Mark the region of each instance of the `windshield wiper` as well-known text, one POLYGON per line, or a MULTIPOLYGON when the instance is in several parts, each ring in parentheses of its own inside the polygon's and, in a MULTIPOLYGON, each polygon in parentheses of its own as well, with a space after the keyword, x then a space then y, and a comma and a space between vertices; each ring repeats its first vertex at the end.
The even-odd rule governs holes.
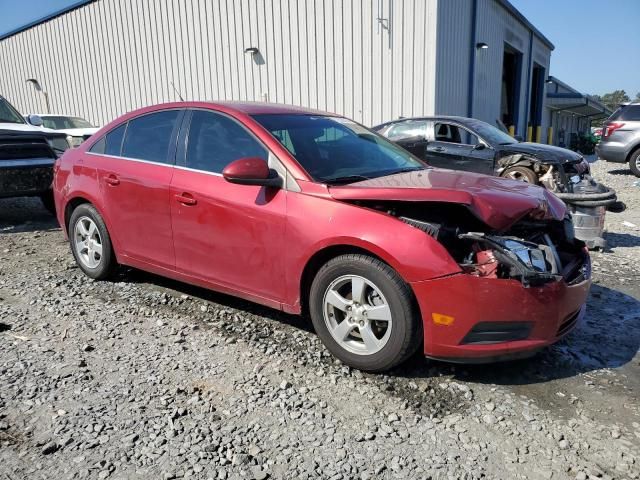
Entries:
POLYGON ((345 184, 354 183, 358 181, 369 180, 370 178, 363 175, 348 175, 342 176, 322 179, 327 184, 332 185, 345 184))
POLYGON ((395 174, 404 173, 415 171, 423 170, 426 168, 421 166, 417 166, 415 167, 408 167, 400 169, 394 170, 389 171, 384 173, 382 176, 395 175, 395 174))

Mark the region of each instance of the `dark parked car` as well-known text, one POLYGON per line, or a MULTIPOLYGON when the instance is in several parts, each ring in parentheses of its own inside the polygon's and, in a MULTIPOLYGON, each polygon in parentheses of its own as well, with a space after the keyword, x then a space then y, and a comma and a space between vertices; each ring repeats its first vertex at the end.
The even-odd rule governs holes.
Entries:
POLYGON ((120 263, 237 296, 292 313, 308 313, 322 342, 344 363, 365 370, 386 370, 402 362, 420 347, 427 356, 456 361, 489 361, 529 355, 565 336, 583 316, 590 283, 590 260, 583 243, 575 239, 563 202, 544 189, 530 184, 470 173, 431 168, 391 142, 345 117, 294 107, 255 103, 184 102, 141 108, 114 121, 57 160, 54 187, 58 220, 69 240, 78 266, 89 278, 104 279, 120 263))
POLYGON ((640 103, 634 103, 630 104, 622 105, 609 117, 603 129, 601 139, 596 148, 596 152, 600 158, 610 162, 629 163, 629 166, 634 175, 640 177, 640 103))
POLYGON ((571 185, 580 181, 582 175, 589 172, 589 166, 581 154, 563 148, 537 143, 520 142, 501 130, 483 121, 461 117, 444 117, 402 119, 380 125, 373 128, 375 130, 435 167, 469 171, 525 181, 536 184, 541 183, 553 191, 571 191, 571 185))
POLYGON ((54 212, 54 205, 51 187, 53 178, 53 168, 56 158, 70 146, 65 135, 53 132, 46 132, 26 123, 23 117, 4 97, 0 96, 0 198, 27 196, 38 196, 49 211, 54 212))
POLYGON ((589 165, 582 155, 567 149, 538 143, 521 142, 499 129, 483 121, 461 117, 442 117, 402 119, 386 123, 372 128, 434 167, 468 171, 503 177, 542 185, 555 194, 569 205, 578 238, 586 242, 589 248, 604 248, 606 243, 603 237, 604 219, 606 208, 616 206, 618 210, 625 207, 618 203, 615 192, 591 178, 589 165))

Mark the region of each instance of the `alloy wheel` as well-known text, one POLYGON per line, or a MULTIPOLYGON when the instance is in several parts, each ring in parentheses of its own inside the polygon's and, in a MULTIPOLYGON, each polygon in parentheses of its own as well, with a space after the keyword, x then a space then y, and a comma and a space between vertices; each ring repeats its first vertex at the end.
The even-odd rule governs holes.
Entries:
POLYGON ((87 267, 93 269, 98 267, 101 263, 103 252, 102 240, 97 225, 92 219, 87 216, 82 216, 77 221, 74 228, 74 244, 78 259, 87 267))
POLYGON ((387 343, 390 337, 392 326, 392 319, 390 306, 381 291, 375 284, 363 277, 355 275, 345 275, 334 280, 326 289, 323 300, 323 314, 326 325, 334 340, 344 349, 357 355, 371 355, 381 350, 387 343))

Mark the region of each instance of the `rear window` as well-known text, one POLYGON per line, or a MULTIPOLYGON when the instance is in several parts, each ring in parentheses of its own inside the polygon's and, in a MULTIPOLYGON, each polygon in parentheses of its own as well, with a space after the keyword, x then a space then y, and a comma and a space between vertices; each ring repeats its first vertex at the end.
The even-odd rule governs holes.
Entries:
POLYGON ((640 121, 640 105, 628 105, 619 107, 609 118, 610 121, 622 120, 625 121, 640 121))
POLYGON ((126 123, 109 132, 91 147, 90 151, 94 153, 115 156, 121 156, 122 141, 126 127, 126 123))

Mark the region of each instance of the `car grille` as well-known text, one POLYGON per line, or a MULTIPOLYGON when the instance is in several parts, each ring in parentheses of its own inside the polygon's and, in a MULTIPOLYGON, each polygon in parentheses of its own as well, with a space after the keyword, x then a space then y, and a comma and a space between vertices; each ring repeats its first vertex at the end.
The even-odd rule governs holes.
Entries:
POLYGON ((0 139, 0 161, 5 160, 12 160, 34 158, 56 158, 51 148, 45 141, 18 139, 0 139))
POLYGON ((559 337, 564 335, 574 328, 579 318, 580 314, 580 309, 569 316, 560 326, 555 336, 559 337))

